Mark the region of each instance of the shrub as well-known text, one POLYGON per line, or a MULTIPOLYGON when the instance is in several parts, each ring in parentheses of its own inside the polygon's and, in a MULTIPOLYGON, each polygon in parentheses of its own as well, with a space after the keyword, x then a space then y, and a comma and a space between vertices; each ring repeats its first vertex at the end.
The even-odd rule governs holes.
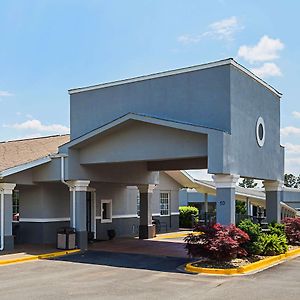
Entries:
POLYGON ((258 224, 253 223, 250 219, 244 219, 246 220, 242 220, 238 225, 238 229, 239 228, 248 234, 251 241, 256 241, 261 234, 262 232, 260 225, 258 224))
POLYGON ((283 235, 277 236, 279 235, 273 234, 268 234, 262 233, 259 237, 258 241, 253 244, 257 244, 257 248, 261 248, 261 252, 260 254, 268 256, 271 256, 280 254, 284 253, 288 250, 288 246, 286 237, 283 235))
POLYGON ((179 226, 182 228, 191 228, 193 227, 195 222, 197 222, 199 211, 196 207, 188 206, 183 206, 179 207, 179 214, 180 212, 179 219, 179 226))
POLYGON ((274 234, 278 236, 283 236, 281 235, 285 236, 285 225, 283 224, 273 222, 268 225, 268 229, 270 230, 269 234, 274 234))
POLYGON ((202 256, 207 257, 221 261, 222 260, 227 260, 232 259, 238 257, 247 256, 247 252, 241 245, 249 240, 248 234, 243 231, 235 226, 236 225, 223 226, 219 224, 213 224, 215 225, 201 226, 197 226, 194 230, 202 233, 198 235, 189 234, 185 239, 186 247, 189 255, 196 257, 197 256, 202 256))
POLYGON ((253 223, 250 219, 246 219, 241 221, 238 225, 239 228, 248 234, 250 240, 244 243, 242 246, 248 253, 249 254, 261 254, 263 249, 262 248, 261 244, 257 242, 262 233, 262 231, 260 226, 261 225, 253 223))
POLYGON ((282 221, 285 225, 285 232, 288 242, 293 245, 300 245, 300 218, 286 218, 282 221))

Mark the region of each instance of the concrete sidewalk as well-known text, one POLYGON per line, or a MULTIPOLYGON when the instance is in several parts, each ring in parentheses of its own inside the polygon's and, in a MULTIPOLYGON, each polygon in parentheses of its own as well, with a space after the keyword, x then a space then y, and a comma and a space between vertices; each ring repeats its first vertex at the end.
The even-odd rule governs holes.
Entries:
POLYGON ((174 257, 187 258, 187 254, 185 249, 185 245, 183 241, 183 237, 179 237, 174 234, 173 239, 168 233, 168 237, 166 238, 159 236, 153 239, 145 240, 141 240, 137 238, 120 238, 109 241, 100 241, 89 245, 89 250, 98 251, 102 251, 119 253, 142 254, 150 255, 155 256, 165 256, 174 257))
POLYGON ((6 251, 0 252, 0 265, 4 265, 6 264, 22 262, 40 259, 45 258, 49 258, 64 255, 75 252, 79 252, 79 250, 61 250, 57 249, 54 245, 40 245, 26 244, 21 245, 17 245, 13 251, 6 251))

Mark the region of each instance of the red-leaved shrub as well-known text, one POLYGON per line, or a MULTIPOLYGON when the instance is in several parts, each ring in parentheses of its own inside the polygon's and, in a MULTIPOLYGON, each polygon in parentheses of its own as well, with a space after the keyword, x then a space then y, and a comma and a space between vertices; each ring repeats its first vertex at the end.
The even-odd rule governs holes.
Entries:
POLYGON ((285 233, 289 244, 294 245, 300 245, 300 218, 286 218, 282 221, 285 225, 285 233))
POLYGON ((248 234, 243 231, 235 226, 236 225, 223 226, 219 224, 213 224, 215 225, 203 226, 197 226, 194 231, 194 234, 190 234, 185 238, 186 246, 189 255, 195 257, 203 256, 218 260, 220 261, 234 259, 232 258, 247 256, 247 251, 240 246, 249 240, 248 234), (195 232, 199 232, 199 234, 195 234, 195 232))

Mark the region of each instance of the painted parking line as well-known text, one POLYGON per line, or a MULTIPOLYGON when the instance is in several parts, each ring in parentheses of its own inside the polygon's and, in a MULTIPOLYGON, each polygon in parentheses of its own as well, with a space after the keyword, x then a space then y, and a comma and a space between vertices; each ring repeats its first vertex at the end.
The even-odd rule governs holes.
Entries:
POLYGON ((26 262, 42 259, 49 259, 57 257, 63 256, 80 252, 80 249, 76 249, 72 250, 60 251, 55 252, 37 255, 30 256, 24 257, 14 258, 12 259, 0 260, 0 266, 3 265, 5 265, 17 263, 26 262))

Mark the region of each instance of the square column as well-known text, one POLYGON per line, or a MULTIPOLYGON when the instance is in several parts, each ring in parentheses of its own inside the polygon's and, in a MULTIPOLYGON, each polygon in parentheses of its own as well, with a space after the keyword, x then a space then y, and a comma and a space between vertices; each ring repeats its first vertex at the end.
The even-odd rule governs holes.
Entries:
POLYGON ((152 200, 153 190, 155 187, 155 185, 139 185, 138 187, 140 194, 140 217, 139 234, 139 238, 142 239, 146 239, 153 238, 155 235, 155 226, 153 226, 152 221, 152 200))
POLYGON ((216 188, 216 222, 225 225, 235 224, 235 190, 236 184, 239 178, 239 175, 232 175, 218 174, 213 176, 216 188))
POLYGON ((267 221, 268 223, 273 222, 278 222, 278 224, 281 220, 281 204, 280 204, 283 186, 283 182, 281 181, 264 181, 265 190, 266 194, 266 215, 267 221))
POLYGON ((12 223, 13 219, 12 202, 12 194, 16 184, 8 183, 0 183, 0 239, 1 237, 0 248, 2 250, 13 250, 14 248, 14 238, 12 234, 12 223))
POLYGON ((73 181, 68 181, 68 183, 70 190, 70 226, 76 230, 76 246, 82 250, 87 250, 88 246, 88 236, 87 227, 86 210, 87 204, 86 195, 87 191, 90 181, 84 180, 77 180, 73 181))

